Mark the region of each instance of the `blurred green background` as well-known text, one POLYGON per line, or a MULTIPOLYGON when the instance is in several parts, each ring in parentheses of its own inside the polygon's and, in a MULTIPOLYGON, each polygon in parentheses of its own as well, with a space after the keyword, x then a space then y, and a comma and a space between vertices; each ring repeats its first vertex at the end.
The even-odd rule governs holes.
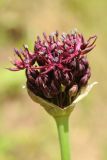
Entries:
POLYGON ((99 83, 91 92, 88 97, 81 102, 76 107, 70 118, 70 140, 72 144, 72 152, 73 160, 107 160, 107 96, 106 92, 107 88, 107 20, 107 0, 92 0, 88 1, 84 0, 43 0, 0 0, 0 160, 59 160, 60 156, 58 140, 55 122, 43 109, 43 108, 33 102, 28 96, 26 90, 22 88, 26 81, 24 77, 24 71, 15 73, 6 70, 5 68, 12 65, 9 62, 9 57, 13 57, 13 47, 21 48, 23 44, 27 44, 32 51, 37 34, 42 35, 42 32, 50 33, 56 30, 60 30, 60 33, 65 32, 70 32, 73 28, 78 28, 79 32, 83 33, 86 38, 95 34, 98 36, 97 45, 95 49, 88 55, 92 71, 92 76, 90 83, 97 80, 99 83))

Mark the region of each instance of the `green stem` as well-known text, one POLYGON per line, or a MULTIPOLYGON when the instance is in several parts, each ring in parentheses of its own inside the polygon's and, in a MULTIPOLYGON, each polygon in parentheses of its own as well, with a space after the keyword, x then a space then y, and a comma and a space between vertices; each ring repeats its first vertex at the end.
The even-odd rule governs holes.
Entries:
POLYGON ((63 116, 55 117, 56 122, 58 131, 59 139, 61 154, 61 160, 70 160, 70 152, 69 137, 69 126, 68 122, 69 120, 69 116, 64 116, 66 115, 63 116))

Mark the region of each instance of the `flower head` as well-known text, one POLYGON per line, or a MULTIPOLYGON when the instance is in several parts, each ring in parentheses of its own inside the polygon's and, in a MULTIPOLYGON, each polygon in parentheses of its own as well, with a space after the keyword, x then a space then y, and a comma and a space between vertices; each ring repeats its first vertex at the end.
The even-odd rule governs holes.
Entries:
POLYGON ((43 34, 43 40, 38 36, 36 41, 35 44, 33 53, 29 51, 27 46, 25 45, 23 50, 17 51, 19 50, 15 49, 15 54, 20 58, 15 60, 11 62, 14 64, 15 68, 10 68, 10 70, 15 71, 19 71, 25 69, 26 72, 27 82, 26 84, 28 89, 29 90, 35 95, 60 107, 61 108, 65 108, 73 102, 77 96, 81 93, 81 89, 86 86, 91 75, 90 67, 87 58, 87 53, 91 51, 95 46, 94 44, 96 40, 96 36, 91 37, 87 40, 84 39, 83 35, 80 34, 76 32, 69 34, 67 34, 63 33, 59 38, 59 34, 57 31, 48 36, 44 33, 43 34))

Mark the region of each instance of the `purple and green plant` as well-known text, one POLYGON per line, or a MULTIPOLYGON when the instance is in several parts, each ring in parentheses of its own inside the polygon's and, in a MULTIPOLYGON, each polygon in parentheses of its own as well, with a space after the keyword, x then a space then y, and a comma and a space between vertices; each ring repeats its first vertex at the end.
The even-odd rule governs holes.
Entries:
POLYGON ((15 68, 7 68, 12 71, 16 71, 25 70, 26 77, 27 79, 26 86, 29 96, 37 103, 41 104, 49 114, 53 116, 56 122, 58 131, 60 145, 61 153, 61 160, 70 160, 71 156, 70 157, 69 133, 69 127, 68 123, 70 114, 73 110, 77 102, 78 102, 86 96, 92 88, 97 82, 95 82, 89 85, 88 81, 91 75, 91 72, 88 60, 87 59, 87 53, 91 51, 95 46, 95 42, 97 38, 96 36, 92 36, 87 40, 84 39, 83 35, 75 31, 69 34, 63 33, 60 37, 57 31, 48 36, 43 32, 43 40, 38 36, 34 46, 34 52, 29 51, 28 46, 24 44, 24 49, 19 51, 20 50, 15 49, 15 54, 19 57, 11 61, 15 68))

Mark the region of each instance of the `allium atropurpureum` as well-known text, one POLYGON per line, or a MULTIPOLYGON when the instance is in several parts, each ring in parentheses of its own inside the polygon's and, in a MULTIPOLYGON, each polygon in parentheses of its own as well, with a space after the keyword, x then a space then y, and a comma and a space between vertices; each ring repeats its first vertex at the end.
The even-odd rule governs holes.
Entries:
POLYGON ((67 34, 63 33, 60 37, 58 32, 57 31, 48 36, 44 33, 43 34, 43 39, 42 39, 38 36, 34 46, 34 50, 33 52, 29 51, 27 46, 25 45, 23 50, 17 51, 19 50, 15 49, 15 53, 18 57, 19 58, 12 61, 12 62, 15 67, 16 68, 9 68, 10 70, 15 71, 19 71, 25 69, 27 81, 26 84, 28 89, 35 95, 40 97, 45 100, 50 102, 60 107, 61 108, 65 108, 72 103, 81 92, 81 89, 86 86, 91 75, 90 67, 87 58, 87 53, 91 51, 95 46, 94 44, 96 40, 96 36, 92 36, 87 40, 84 39, 83 35, 76 32, 69 34, 67 34))

